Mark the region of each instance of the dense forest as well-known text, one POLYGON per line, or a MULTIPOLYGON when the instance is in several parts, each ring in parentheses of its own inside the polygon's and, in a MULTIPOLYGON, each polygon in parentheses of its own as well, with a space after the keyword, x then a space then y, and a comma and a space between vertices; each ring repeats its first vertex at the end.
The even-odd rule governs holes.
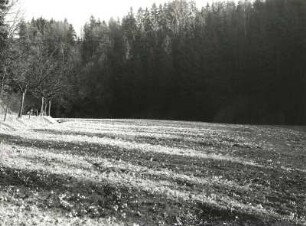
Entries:
POLYGON ((4 108, 12 109, 18 108, 20 117, 30 109, 38 109, 43 114, 50 114, 55 117, 122 118, 139 118, 191 120, 214 122, 276 124, 306 124, 306 0, 263 0, 234 2, 217 2, 200 9, 191 1, 176 0, 159 6, 153 4, 150 9, 139 9, 135 12, 131 9, 129 13, 120 20, 111 19, 107 22, 91 17, 85 25, 81 37, 77 37, 71 24, 66 21, 57 21, 40 18, 28 22, 22 21, 18 23, 17 30, 14 34, 10 34, 10 26, 5 23, 5 16, 9 9, 9 2, 0 0, 1 15, 0 16, 1 98, 4 108))

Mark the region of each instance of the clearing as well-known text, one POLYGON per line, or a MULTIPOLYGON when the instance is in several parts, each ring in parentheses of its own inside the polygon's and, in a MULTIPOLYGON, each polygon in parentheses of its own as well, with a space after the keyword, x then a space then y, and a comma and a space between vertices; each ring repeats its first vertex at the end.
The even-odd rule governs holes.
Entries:
POLYGON ((0 129, 0 225, 228 225, 306 225, 306 130, 302 127, 284 127, 239 125, 150 120, 62 120, 60 124, 49 118, 28 118, 20 120, 9 120, 5 123, 1 122, 0 129))

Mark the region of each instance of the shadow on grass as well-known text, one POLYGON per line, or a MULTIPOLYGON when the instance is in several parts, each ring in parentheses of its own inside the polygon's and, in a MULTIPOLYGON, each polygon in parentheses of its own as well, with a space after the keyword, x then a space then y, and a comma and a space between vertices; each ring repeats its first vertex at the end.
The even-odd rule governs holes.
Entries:
POLYGON ((237 169, 245 168, 249 171, 257 171, 262 169, 264 167, 253 165, 245 165, 244 162, 233 162, 224 158, 207 158, 203 157, 181 155, 149 151, 145 152, 136 148, 134 149, 127 149, 108 144, 103 144, 79 142, 80 143, 60 141, 61 142, 26 138, 16 135, 0 134, 0 137, 5 143, 19 145, 25 147, 35 147, 40 149, 44 149, 60 153, 64 152, 70 154, 83 156, 100 157, 125 161, 142 166, 146 166, 152 168, 165 168, 173 170, 178 173, 182 171, 186 173, 190 172, 196 176, 206 175, 213 168, 215 174, 224 175, 224 172, 234 171, 237 169))
MULTIPOLYGON (((10 168, 4 168, 0 173, 0 185, 5 186, 9 186, 13 185, 22 188, 33 189, 39 191, 39 196, 43 197, 40 207, 59 208, 67 212, 75 210, 75 214, 80 216, 85 215, 93 217, 115 216, 124 221, 143 222, 155 224, 159 221, 164 220, 168 224, 173 224, 180 221, 185 225, 208 224, 217 224, 223 221, 236 223, 248 221, 252 224, 264 225, 268 222, 272 223, 271 219, 263 219, 259 216, 228 210, 221 210, 202 203, 177 200, 177 201, 170 200, 165 196, 153 194, 135 188, 119 187, 111 185, 106 182, 95 182, 83 180, 78 180, 75 178, 58 174, 50 174, 38 171, 19 170, 10 168), (71 204, 64 205, 59 198, 61 194, 65 194, 65 200, 71 204), (124 207, 127 202, 129 207, 124 207), (80 200, 80 196, 86 198, 80 200), (127 218, 123 217, 125 213, 127 218), (54 194, 50 191, 55 191, 54 194)), ((207 161, 181 156, 177 156, 155 153, 151 157, 149 153, 145 153, 136 150, 126 151, 110 146, 102 146, 95 144, 78 144, 70 142, 54 142, 29 139, 25 139, 19 136, 5 135, 0 136, 5 143, 48 150, 54 152, 59 153, 63 152, 83 156, 90 155, 113 159, 122 159, 126 161, 154 168, 163 168, 173 167, 174 171, 182 163, 181 172, 185 167, 190 166, 189 170, 194 172, 198 169, 200 170, 207 161), (165 164, 161 164, 167 159, 172 160, 165 164), (149 160, 154 157, 155 161, 149 160)), ((225 170, 229 170, 229 175, 242 165, 235 163, 220 168, 223 174, 225 170)), ((249 169, 242 173, 254 175, 257 169, 249 169)), ((208 167, 214 167, 213 171, 219 171, 214 160, 208 167)), ((245 175, 240 175, 234 174, 232 178, 239 177, 245 178, 245 175)), ((302 180, 296 179, 291 182, 301 181, 302 180)), ((294 187, 296 184, 288 184, 294 187)), ((286 182, 280 180, 281 184, 286 182)), ((270 175, 265 179, 270 179, 270 175)))
MULTIPOLYGON (((135 133, 135 135, 127 134, 114 134, 110 132, 97 133, 93 132, 85 132, 62 130, 54 130, 40 129, 34 131, 39 133, 57 135, 83 136, 87 138, 104 138, 122 141, 132 142, 137 144, 144 145, 142 144, 159 145, 166 147, 183 149, 191 149, 199 153, 223 156, 229 156, 228 161, 235 161, 239 163, 239 158, 241 159, 240 163, 248 163, 248 161, 254 161, 260 165, 269 165, 270 167, 276 164, 276 162, 281 162, 286 164, 290 167, 295 166, 303 166, 305 161, 306 156, 302 151, 298 151, 292 156, 293 149, 288 152, 270 151, 262 147, 256 143, 245 143, 241 141, 237 141, 232 138, 221 138, 217 142, 215 139, 209 138, 195 140, 187 139, 182 136, 181 138, 177 137, 156 137, 148 135, 135 133), (267 162, 267 160, 273 160, 273 162, 267 162)), ((303 167, 298 167, 303 171, 303 167)), ((227 161, 224 157, 221 159, 227 161)), ((211 156, 210 158, 215 158, 211 156)))
MULTIPOLYGON (((248 145, 243 144, 227 138, 222 140, 219 142, 213 142, 208 139, 203 140, 203 139, 196 140, 188 139, 186 141, 186 136, 182 135, 176 135, 179 137, 160 137, 162 136, 155 137, 150 135, 138 134, 135 131, 135 135, 125 134, 106 132, 94 133, 96 132, 80 132, 64 130, 37 129, 36 129, 32 131, 40 133, 58 135, 68 135, 79 136, 96 137, 101 138, 120 139, 128 141, 133 141, 139 143, 143 143, 155 145, 161 145, 170 147, 185 148, 191 148, 200 151, 204 147, 226 148, 231 147, 246 148, 248 149, 253 148, 248 145), (222 141, 226 141, 230 143, 228 144, 222 143, 222 141)), ((198 135, 187 135, 191 138, 198 137, 198 135)), ((261 148, 262 147, 256 146, 255 149, 261 148)))
POLYGON ((10 188, 9 194, 11 198, 8 202, 15 205, 20 205, 21 203, 36 204, 38 208, 47 209, 57 211, 59 210, 66 214, 72 213, 74 216, 96 218, 113 216, 122 221, 128 223, 137 222, 141 224, 155 225, 159 222, 164 222, 168 225, 172 225, 180 222, 184 225, 222 224, 222 222, 227 222, 238 225, 247 222, 252 225, 269 225, 274 219, 262 219, 258 216, 254 216, 227 210, 221 210, 204 204, 185 202, 181 200, 174 201, 163 196, 149 193, 135 188, 111 185, 106 182, 94 182, 86 180, 80 180, 73 177, 58 174, 54 174, 38 171, 33 171, 2 167, 0 170, 0 178, 1 192, 6 192, 6 188, 10 188))
POLYGON ((200 177, 215 176, 222 176, 226 179, 234 181, 242 185, 246 182, 245 179, 248 178, 252 181, 253 179, 260 178, 256 183, 264 182, 261 184, 265 186, 267 181, 276 180, 279 184, 274 185, 276 190, 282 184, 284 188, 295 186, 290 178, 297 178, 296 190, 302 189, 302 186, 306 186, 306 182, 303 183, 303 177, 306 177, 306 173, 298 171, 288 171, 280 167, 273 169, 269 167, 259 167, 255 165, 245 165, 242 163, 227 161, 216 159, 207 159, 188 156, 172 155, 172 154, 152 152, 145 152, 135 149, 131 150, 127 150, 110 145, 102 145, 91 143, 59 142, 25 138, 17 135, 0 134, 0 138, 5 143, 13 145, 18 145, 24 147, 29 147, 43 149, 56 153, 65 153, 80 156, 101 157, 106 159, 124 161, 132 164, 160 170, 167 169, 177 173, 183 173, 187 175, 191 175, 200 177), (289 178, 288 184, 284 178, 289 178), (282 176, 282 179, 278 180, 279 176, 282 176))

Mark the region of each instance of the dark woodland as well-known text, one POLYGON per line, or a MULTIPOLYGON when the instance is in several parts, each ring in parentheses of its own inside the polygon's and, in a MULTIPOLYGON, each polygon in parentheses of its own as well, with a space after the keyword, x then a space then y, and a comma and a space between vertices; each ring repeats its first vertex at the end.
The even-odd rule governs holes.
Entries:
POLYGON ((27 22, 22 21, 18 27, 17 35, 10 35, 8 27, 4 22, 5 10, 10 6, 1 0, 0 40, 1 54, 1 97, 11 109, 19 109, 20 116, 31 108, 37 108, 41 113, 50 114, 54 117, 110 118, 138 118, 188 120, 216 122, 260 124, 306 124, 306 0, 272 0, 236 3, 232 2, 220 2, 198 9, 193 2, 179 0, 160 6, 154 5, 149 9, 132 10, 121 20, 110 19, 107 23, 92 16, 85 25, 81 37, 77 37, 73 27, 68 21, 57 21, 40 18, 27 22))

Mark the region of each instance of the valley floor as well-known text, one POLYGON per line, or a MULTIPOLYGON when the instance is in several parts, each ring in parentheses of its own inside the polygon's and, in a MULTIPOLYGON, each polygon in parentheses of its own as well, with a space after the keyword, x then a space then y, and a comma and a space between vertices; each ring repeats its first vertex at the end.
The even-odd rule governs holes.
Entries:
POLYGON ((286 127, 258 126, 148 120, 62 120, 58 123, 51 119, 32 118, 0 124, 0 225, 227 225, 306 225, 306 130, 301 127, 286 127))

